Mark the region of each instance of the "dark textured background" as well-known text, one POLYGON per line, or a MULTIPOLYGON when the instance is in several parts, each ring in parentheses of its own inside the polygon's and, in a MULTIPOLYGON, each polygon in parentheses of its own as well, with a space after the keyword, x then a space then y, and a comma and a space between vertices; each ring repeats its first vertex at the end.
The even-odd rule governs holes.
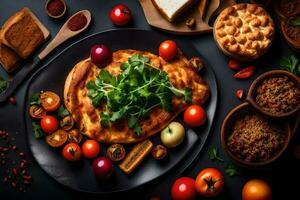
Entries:
MULTIPOLYGON (((277 33, 274 44, 268 54, 254 63, 258 69, 255 76, 245 81, 237 81, 232 77, 233 73, 227 66, 227 58, 219 52, 213 40, 212 34, 208 34, 195 36, 179 36, 176 38, 188 41, 194 44, 199 51, 215 70, 219 88, 219 103, 213 128, 203 150, 197 158, 184 174, 170 174, 151 183, 128 192, 108 196, 80 193, 69 189, 59 184, 51 178, 40 168, 31 155, 27 144, 23 121, 23 116, 21 108, 24 100, 24 93, 28 83, 27 81, 18 89, 15 95, 17 99, 17 105, 12 105, 8 103, 0 105, 0 129, 5 130, 16 136, 19 147, 25 151, 30 162, 29 172, 33 174, 34 180, 33 184, 28 189, 26 193, 21 193, 17 192, 0 182, 0 199, 92 199, 106 199, 119 197, 127 199, 148 199, 153 196, 158 196, 162 199, 170 199, 169 193, 172 182, 177 178, 181 176, 188 176, 195 177, 200 170, 207 167, 216 167, 220 169, 224 172, 224 168, 218 163, 213 162, 208 159, 207 153, 207 149, 212 145, 219 147, 221 156, 228 160, 221 148, 219 136, 222 122, 227 112, 241 102, 236 99, 234 92, 241 87, 246 90, 250 84, 257 76, 263 72, 272 69, 269 65, 273 65, 275 69, 280 56, 291 54, 291 50, 282 42, 280 34, 277 33)), ((93 33, 116 28, 111 23, 108 17, 108 13, 113 6, 122 3, 126 4, 132 11, 134 20, 130 27, 146 29, 151 29, 148 25, 138 1, 130 0, 66 0, 68 7, 68 11, 63 20, 54 20, 49 18, 44 11, 44 5, 47 0, 1 0, 0 7, 0 25, 12 14, 23 7, 29 7, 40 19, 50 31, 53 37, 57 32, 65 20, 74 13, 82 9, 87 9, 91 11, 93 15, 92 25, 80 38, 93 33)), ((293 139, 289 149, 285 154, 281 160, 273 164, 270 168, 263 171, 256 171, 244 169, 240 169, 240 176, 232 177, 225 176, 225 191, 216 199, 237 200, 241 199, 241 192, 243 185, 248 179, 255 178, 263 178, 273 185, 274 199, 280 199, 284 200, 293 199, 298 199, 296 195, 299 184, 299 161, 293 160, 292 155, 293 146, 300 140, 296 135, 293 139)), ((50 59, 76 40, 76 37, 58 47, 43 63, 47 63, 50 59)), ((0 67, 0 76, 8 78, 6 73, 0 67)), ((0 167, 0 174, 2 178, 3 171, 0 167)))

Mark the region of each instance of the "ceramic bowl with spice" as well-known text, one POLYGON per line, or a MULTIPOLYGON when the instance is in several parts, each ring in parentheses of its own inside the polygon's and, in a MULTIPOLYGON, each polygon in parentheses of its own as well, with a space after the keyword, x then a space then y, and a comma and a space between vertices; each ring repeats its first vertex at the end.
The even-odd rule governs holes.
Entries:
POLYGON ((299 14, 281 22, 281 31, 285 39, 290 46, 297 51, 300 51, 300 14, 299 14))
POLYGON ((67 7, 65 2, 63 1, 65 0, 48 0, 45 6, 45 9, 49 17, 54 18, 61 18, 66 12, 67 7))
POLYGON ((287 71, 283 70, 272 70, 261 75, 252 83, 249 90, 248 95, 246 100, 257 110, 262 113, 271 117, 280 118, 292 116, 298 112, 300 108, 300 79, 295 75, 287 71))
POLYGON ((280 20, 285 20, 293 16, 300 14, 300 1, 298 0, 275 0, 277 1, 273 1, 274 5, 274 10, 276 14, 276 15, 279 19, 280 20))
POLYGON ((248 168, 256 168, 258 169, 267 166, 277 160, 281 156, 288 146, 292 133, 291 129, 287 121, 280 120, 280 124, 276 118, 271 118, 260 113, 247 102, 238 106, 229 112, 223 123, 221 131, 221 143, 224 150, 235 163, 248 168))

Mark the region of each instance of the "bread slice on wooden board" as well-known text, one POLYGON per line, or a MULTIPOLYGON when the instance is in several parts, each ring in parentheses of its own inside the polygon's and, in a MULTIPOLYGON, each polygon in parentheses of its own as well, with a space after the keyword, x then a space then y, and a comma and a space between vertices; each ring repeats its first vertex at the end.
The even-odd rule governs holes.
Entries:
POLYGON ((5 45, 0 42, 0 63, 5 70, 9 73, 15 70, 19 65, 22 59, 11 49, 5 45))
POLYGON ((0 38, 4 44, 12 49, 21 57, 25 59, 32 54, 32 52, 42 44, 50 35, 49 31, 47 29, 31 11, 27 8, 23 8, 23 9, 19 11, 8 19, 3 25, 1 33, 0 38))
POLYGON ((181 12, 182 13, 190 6, 197 1, 193 0, 151 0, 153 4, 159 11, 168 21, 173 22, 176 18, 180 16, 181 12))

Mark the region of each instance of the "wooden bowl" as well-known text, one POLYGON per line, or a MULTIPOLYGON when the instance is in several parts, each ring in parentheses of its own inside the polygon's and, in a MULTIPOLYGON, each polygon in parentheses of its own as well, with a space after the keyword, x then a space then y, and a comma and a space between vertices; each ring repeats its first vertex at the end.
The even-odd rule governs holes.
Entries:
POLYGON ((47 0, 46 5, 45 3, 45 7, 46 13, 47 13, 49 17, 56 19, 61 18, 66 12, 67 8, 66 4, 64 0, 59 0, 63 3, 64 7, 64 12, 63 10, 62 14, 56 16, 51 14, 48 10, 48 8, 47 8, 49 3, 54 0, 47 0))
MULTIPOLYGON (((256 109, 255 109, 247 102, 244 103, 240 105, 239 105, 230 111, 225 118, 222 125, 221 132, 221 144, 224 150, 231 159, 236 163, 244 167, 252 169, 260 169, 266 166, 267 166, 277 160, 283 153, 287 148, 291 138, 292 134, 292 132, 289 123, 286 121, 282 121, 281 119, 280 123, 286 130, 286 138, 284 143, 280 151, 278 151, 276 155, 270 159, 262 162, 250 162, 243 160, 239 158, 229 150, 227 143, 227 138, 231 135, 234 124, 237 120, 244 116, 248 114, 253 114, 258 113, 256 109)), ((269 118, 273 120, 275 119, 273 118, 269 118)))
POLYGON ((285 113, 280 114, 276 114, 268 112, 264 110, 257 104, 255 100, 256 96, 256 90, 259 85, 266 79, 268 79, 274 77, 287 76, 290 80, 294 82, 296 86, 300 91, 300 79, 295 75, 287 71, 283 70, 272 70, 261 75, 257 78, 254 80, 249 89, 247 98, 246 99, 255 109, 262 113, 271 117, 278 118, 282 118, 289 117, 295 114, 299 111, 300 107, 300 102, 299 105, 297 107, 290 111, 285 113))
MULTIPOLYGON (((300 10, 299 9, 291 10, 289 8, 290 12, 288 12, 282 8, 281 3, 284 0, 274 0, 273 3, 274 10, 276 14, 276 15, 280 21, 285 20, 289 18, 298 14, 300 14, 300 10)), ((288 0, 285 0, 285 4, 287 4, 287 7, 291 8, 290 7, 292 6, 288 5, 288 4, 293 3, 292 1, 288 0)), ((298 3, 296 2, 294 2, 296 4, 298 3)))
MULTIPOLYGON (((290 47, 299 52, 300 52, 300 38, 299 40, 295 40, 289 36, 289 35, 287 31, 287 26, 289 26, 290 19, 291 20, 292 20, 296 18, 300 18, 300 14, 299 14, 297 15, 296 15, 287 19, 282 21, 280 26, 282 34, 290 47)), ((300 33, 300 28, 297 27, 297 28, 299 31, 300 33)))

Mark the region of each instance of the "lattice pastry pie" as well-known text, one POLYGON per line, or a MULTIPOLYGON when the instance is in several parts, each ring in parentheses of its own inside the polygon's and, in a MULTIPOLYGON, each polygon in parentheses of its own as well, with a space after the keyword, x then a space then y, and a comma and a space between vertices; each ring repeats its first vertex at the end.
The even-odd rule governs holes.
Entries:
POLYGON ((267 12, 261 7, 255 4, 237 4, 224 9, 221 13, 216 20, 214 26, 214 37, 219 48, 227 55, 235 58, 239 60, 252 60, 256 59, 262 55, 268 50, 271 45, 273 38, 275 30, 273 21, 267 12))

